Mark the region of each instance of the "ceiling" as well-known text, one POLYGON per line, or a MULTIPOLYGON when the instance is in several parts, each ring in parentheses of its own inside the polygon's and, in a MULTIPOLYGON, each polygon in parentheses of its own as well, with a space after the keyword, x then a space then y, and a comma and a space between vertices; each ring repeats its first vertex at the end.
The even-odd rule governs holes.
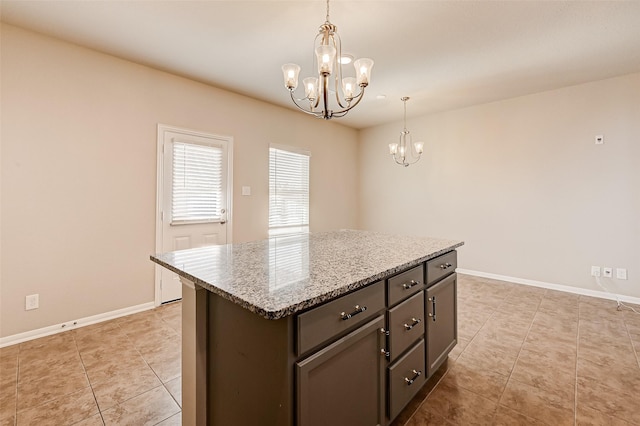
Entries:
MULTIPOLYGON (((402 119, 402 96, 411 96, 407 106, 408 118, 557 88, 640 71, 640 1, 365 1, 333 0, 330 5, 330 21, 337 25, 344 53, 375 59, 371 82, 362 102, 344 118, 335 119, 348 126, 362 128, 402 119)), ((290 61, 302 65, 301 78, 311 75, 313 40, 326 15, 325 2, 321 0, 261 1, 85 1, 24 1, 0 0, 2 21, 215 86, 289 108, 294 108, 283 83, 281 65, 290 61)))

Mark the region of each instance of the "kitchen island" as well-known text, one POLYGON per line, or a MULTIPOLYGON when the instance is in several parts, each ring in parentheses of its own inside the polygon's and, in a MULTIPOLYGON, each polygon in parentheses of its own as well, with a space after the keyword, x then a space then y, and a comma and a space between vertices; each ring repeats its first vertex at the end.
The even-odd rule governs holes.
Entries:
POLYGON ((177 273, 183 281, 183 423, 203 425, 299 425, 328 424, 373 425, 390 423, 443 361, 456 343, 456 248, 464 244, 458 241, 391 235, 365 231, 344 230, 332 232, 273 238, 261 241, 191 249, 152 256, 153 261, 177 273))

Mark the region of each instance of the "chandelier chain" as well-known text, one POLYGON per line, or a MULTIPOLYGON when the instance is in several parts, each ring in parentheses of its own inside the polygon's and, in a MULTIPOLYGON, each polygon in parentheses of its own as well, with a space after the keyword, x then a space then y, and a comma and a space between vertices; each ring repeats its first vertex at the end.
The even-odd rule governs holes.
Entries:
POLYGON ((327 9, 326 16, 326 22, 328 23, 330 22, 329 13, 329 0, 327 0, 326 5, 326 11, 327 9))

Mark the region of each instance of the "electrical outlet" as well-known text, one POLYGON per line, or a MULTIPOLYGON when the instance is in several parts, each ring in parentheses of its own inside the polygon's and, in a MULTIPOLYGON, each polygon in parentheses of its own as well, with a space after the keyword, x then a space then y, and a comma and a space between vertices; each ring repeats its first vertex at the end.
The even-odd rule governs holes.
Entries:
POLYGON ((25 303, 25 310, 31 310, 39 308, 39 294, 32 294, 34 295, 30 295, 26 296, 25 303))
POLYGON ((598 266, 591 266, 591 276, 595 277, 599 277, 600 275, 600 267, 598 266))
POLYGON ((603 144, 604 142, 604 135, 596 135, 595 138, 595 144, 603 144))
POLYGON ((603 276, 607 278, 611 278, 613 273, 613 268, 609 267, 603 267, 603 276))
POLYGON ((616 271, 616 277, 617 279, 626 280, 628 279, 627 274, 627 269, 625 268, 617 268, 616 271))

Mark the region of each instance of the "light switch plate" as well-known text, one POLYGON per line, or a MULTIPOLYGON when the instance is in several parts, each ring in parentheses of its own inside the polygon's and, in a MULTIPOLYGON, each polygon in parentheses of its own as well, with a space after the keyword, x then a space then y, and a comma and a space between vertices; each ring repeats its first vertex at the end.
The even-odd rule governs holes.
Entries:
POLYGON ((242 195, 245 196, 250 196, 251 194, 251 187, 249 186, 242 186, 242 195))

